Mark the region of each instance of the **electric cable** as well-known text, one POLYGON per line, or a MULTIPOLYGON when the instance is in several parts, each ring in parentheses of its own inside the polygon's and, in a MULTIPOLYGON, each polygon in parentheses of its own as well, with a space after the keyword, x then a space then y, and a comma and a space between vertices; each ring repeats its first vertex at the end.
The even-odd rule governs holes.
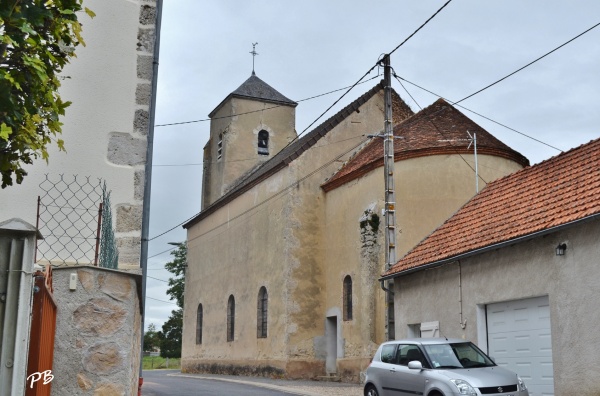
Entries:
POLYGON ((441 7, 429 18, 419 27, 410 35, 402 42, 389 53, 387 54, 390 55, 402 46, 418 32, 426 25, 444 9, 452 0, 449 0, 441 7))
POLYGON ((569 40, 557 47, 534 60, 520 68, 500 79, 477 91, 471 94, 456 102, 451 104, 454 105, 464 101, 482 92, 506 79, 517 73, 530 66, 549 55, 573 41, 587 33, 600 25, 600 23, 598 23, 569 40))
MULTIPOLYGON (((560 152, 564 151, 543 141, 533 137, 515 129, 479 113, 464 106, 459 104, 457 106, 476 115, 496 124, 530 139, 539 143, 547 146, 560 152)), ((430 90, 425 88, 402 77, 397 75, 395 75, 396 78, 406 82, 426 92, 452 103, 452 100, 446 98, 430 90)))
MULTIPOLYGON (((343 99, 352 89, 361 83, 361 81, 377 67, 379 66, 379 60, 360 78, 355 83, 348 87, 346 91, 331 105, 299 134, 281 149, 283 150, 297 140, 326 113, 343 99)), ((426 25, 446 7, 452 0, 449 0, 440 8, 418 28, 388 54, 390 55, 403 45, 409 40, 426 25)), ((151 241, 165 234, 186 223, 198 215, 198 213, 187 220, 160 234, 152 238, 149 238, 148 241, 151 241)), ((259 205, 256 205, 248 210, 251 210, 259 205)), ((295 185, 302 180, 298 180, 294 185, 295 185)), ((361 142, 357 147, 364 142, 361 142)), ((160 124, 155 126, 161 126, 160 124)), ((288 190, 285 189, 281 191, 288 190)))
MULTIPOLYGON (((458 153, 458 147, 453 144, 454 142, 446 137, 446 136, 438 127, 431 117, 427 117, 432 126, 433 126, 442 137, 446 138, 452 147, 457 149, 455 153, 459 156, 468 167, 476 174, 477 178, 481 180, 487 185, 488 183, 471 165, 463 156, 459 151, 458 153)), ((424 110, 423 109, 418 102, 414 98, 398 78, 396 74, 392 68, 392 73, 396 79, 400 84, 405 91, 411 98, 419 108, 420 110, 424 110)))
POLYGON ((165 303, 174 304, 172 305, 176 305, 178 304, 173 302, 157 299, 152 297, 146 296, 147 299, 149 299, 165 303))
MULTIPOLYGON (((212 120, 216 120, 236 117, 241 115, 245 115, 255 113, 277 108, 284 106, 282 105, 277 105, 265 108, 231 115, 211 118, 195 120, 162 124, 158 124, 154 127, 159 127, 179 125, 194 123, 211 121, 212 120)), ((324 93, 320 94, 296 101, 298 103, 306 101, 334 93, 348 88, 352 86, 348 86, 346 87, 337 89, 324 93)), ((380 76, 375 76, 371 78, 361 82, 359 84, 363 84, 376 78, 380 76)))

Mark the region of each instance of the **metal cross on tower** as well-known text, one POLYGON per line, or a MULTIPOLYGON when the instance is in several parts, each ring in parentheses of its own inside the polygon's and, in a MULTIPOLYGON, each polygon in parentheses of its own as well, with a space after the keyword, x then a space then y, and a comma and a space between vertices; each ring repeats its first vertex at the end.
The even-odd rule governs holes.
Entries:
POLYGON ((255 75, 255 69, 254 71, 255 61, 255 57, 259 54, 255 51, 255 47, 258 43, 257 41, 256 43, 252 43, 253 49, 250 53, 253 57, 253 64, 252 75, 255 75))

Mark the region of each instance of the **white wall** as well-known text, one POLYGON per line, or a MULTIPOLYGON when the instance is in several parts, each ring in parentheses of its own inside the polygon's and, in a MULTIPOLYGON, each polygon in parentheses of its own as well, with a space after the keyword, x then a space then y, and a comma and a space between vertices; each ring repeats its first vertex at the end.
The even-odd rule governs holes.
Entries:
POLYGON ((483 316, 477 310, 486 304, 544 296, 549 296, 553 362, 556 395, 598 395, 600 391, 600 378, 589 374, 589 368, 596 366, 600 352, 600 338, 595 330, 600 326, 600 317, 597 313, 597 298, 600 294, 600 269, 598 265, 600 221, 591 221, 562 231, 461 260, 462 306, 464 329, 460 325, 460 296, 458 263, 455 263, 397 278, 395 282, 396 336, 400 338, 407 336, 410 324, 439 320, 441 336, 460 337, 478 343, 485 338, 485 327, 480 322, 483 316), (568 246, 565 256, 556 256, 554 247, 563 242, 568 246))
POLYGON ((65 143, 66 152, 59 152, 55 145, 49 148, 49 165, 40 159, 25 168, 28 173, 21 185, 13 185, 0 191, 0 221, 16 217, 36 225, 36 198, 40 194, 39 185, 47 174, 55 176, 61 174, 104 179, 112 193, 111 199, 114 217, 119 213, 121 224, 119 235, 122 246, 120 264, 139 266, 139 242, 141 226, 141 208, 143 196, 143 174, 145 158, 147 126, 138 116, 148 111, 149 104, 154 25, 154 1, 104 0, 86 0, 83 4, 97 14, 93 19, 83 12, 78 17, 83 26, 82 34, 87 46, 76 48, 76 56, 61 74, 66 77, 60 91, 63 100, 74 102, 67 108, 61 137, 65 143))

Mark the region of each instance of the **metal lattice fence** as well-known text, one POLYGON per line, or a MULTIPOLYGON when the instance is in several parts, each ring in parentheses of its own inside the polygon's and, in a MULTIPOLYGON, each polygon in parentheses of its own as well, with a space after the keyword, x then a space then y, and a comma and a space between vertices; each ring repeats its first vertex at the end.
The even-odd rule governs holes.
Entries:
POLYGON ((37 242, 36 261, 46 262, 54 265, 73 264, 91 264, 111 268, 117 268, 118 255, 112 222, 112 215, 110 203, 110 193, 106 189, 106 183, 99 179, 94 180, 88 177, 58 175, 53 177, 47 174, 39 186, 41 191, 38 202, 37 227, 45 238, 37 242))

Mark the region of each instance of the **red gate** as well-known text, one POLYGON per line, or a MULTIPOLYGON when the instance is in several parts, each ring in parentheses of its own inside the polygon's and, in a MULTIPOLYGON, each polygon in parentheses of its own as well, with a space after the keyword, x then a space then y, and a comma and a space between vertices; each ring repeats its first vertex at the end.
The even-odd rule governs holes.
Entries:
POLYGON ((32 308, 32 315, 28 363, 26 389, 26 396, 33 396, 50 395, 51 388, 53 355, 56 324, 57 305, 53 297, 52 276, 51 266, 47 266, 46 272, 37 271, 34 275, 35 281, 32 308))

